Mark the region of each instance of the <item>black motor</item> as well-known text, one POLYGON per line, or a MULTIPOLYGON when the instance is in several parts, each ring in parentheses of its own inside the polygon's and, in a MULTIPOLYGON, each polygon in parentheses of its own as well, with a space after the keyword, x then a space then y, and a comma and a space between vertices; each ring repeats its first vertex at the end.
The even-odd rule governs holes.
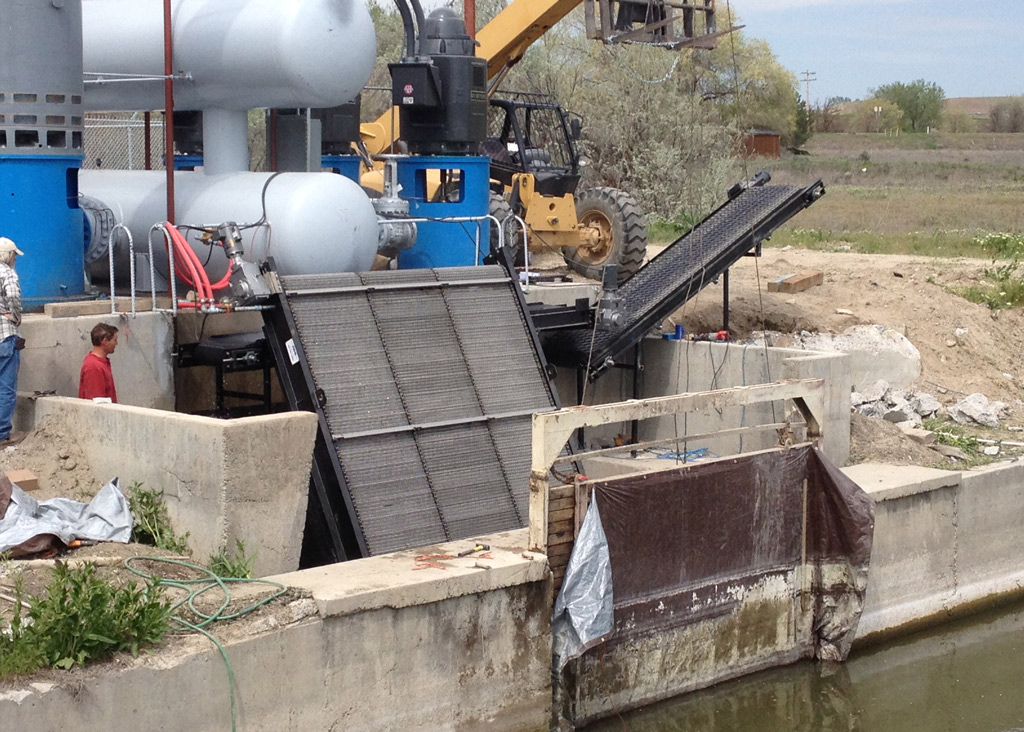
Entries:
POLYGON ((389 65, 393 83, 393 102, 400 110, 401 133, 411 153, 443 155, 475 154, 486 134, 487 97, 486 92, 486 61, 474 55, 475 41, 468 36, 463 20, 449 8, 436 8, 425 20, 421 29, 419 55, 389 65))

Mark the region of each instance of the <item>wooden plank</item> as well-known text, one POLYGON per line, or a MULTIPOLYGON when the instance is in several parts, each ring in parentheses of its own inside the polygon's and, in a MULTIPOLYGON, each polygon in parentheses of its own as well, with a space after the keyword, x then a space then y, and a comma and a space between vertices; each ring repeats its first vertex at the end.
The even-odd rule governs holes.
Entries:
POLYGON ((767 287, 768 292, 789 293, 796 293, 801 292, 822 284, 824 276, 823 272, 814 270, 798 273, 785 276, 774 281, 769 281, 767 287))
POLYGON ((551 513, 565 509, 575 509, 576 500, 572 497, 567 497, 565 498, 553 499, 549 501, 549 520, 555 520, 550 518, 551 513))
MULTIPOLYGON (((573 485, 565 485, 556 487, 550 488, 549 493, 550 500, 553 501, 565 498, 574 498, 575 490, 573 485)), ((570 458, 571 462, 574 458, 570 458)))
POLYGON ((571 523, 575 516, 575 509, 574 505, 569 507, 558 510, 549 510, 549 526, 564 521, 568 521, 571 523))
POLYGON ((574 541, 571 531, 567 531, 559 534, 553 534, 549 535, 547 546, 547 552, 553 547, 561 544, 570 543, 574 541))

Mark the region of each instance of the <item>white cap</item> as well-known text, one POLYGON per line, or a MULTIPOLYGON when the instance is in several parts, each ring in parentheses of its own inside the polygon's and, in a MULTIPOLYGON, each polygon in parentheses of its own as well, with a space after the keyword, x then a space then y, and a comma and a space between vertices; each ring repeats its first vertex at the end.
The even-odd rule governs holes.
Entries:
POLYGON ((13 252, 20 256, 24 256, 24 252, 21 251, 12 240, 6 237, 0 237, 0 253, 13 252))

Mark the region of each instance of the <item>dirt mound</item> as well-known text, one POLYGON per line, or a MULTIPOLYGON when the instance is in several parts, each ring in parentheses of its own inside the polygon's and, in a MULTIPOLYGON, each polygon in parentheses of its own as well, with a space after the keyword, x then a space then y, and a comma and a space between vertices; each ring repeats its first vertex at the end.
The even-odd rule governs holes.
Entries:
MULTIPOLYGON (((1008 424, 1020 424, 1024 391, 1024 368, 1020 367, 1024 340, 1024 314, 1014 310, 994 311, 985 306, 969 303, 950 289, 978 283, 992 263, 982 260, 928 258, 897 255, 866 255, 841 252, 765 249, 762 259, 744 258, 730 272, 730 331, 733 338, 742 339, 763 330, 841 333, 854 324, 883 324, 906 336, 921 353, 921 375, 916 388, 934 395, 946 406, 975 391, 1008 404, 1012 413, 1008 424), (824 284, 796 294, 767 293, 767 282, 806 270, 822 270, 825 276, 824 284)), ((665 327, 682 322, 688 332, 713 332, 722 328, 722 294, 720 284, 708 287, 695 299, 672 315, 665 327)))
POLYGON ((895 465, 917 465, 931 467, 948 467, 955 470, 955 465, 937 452, 912 440, 896 425, 884 420, 871 418, 853 412, 851 419, 850 454, 848 465, 868 462, 895 465))
POLYGON ((45 500, 55 497, 63 497, 85 502, 89 501, 111 476, 102 479, 96 475, 85 453, 76 440, 73 432, 53 417, 46 417, 36 427, 20 444, 0 449, 0 470, 25 469, 32 471, 39 478, 39 489, 31 494, 38 500, 45 500))

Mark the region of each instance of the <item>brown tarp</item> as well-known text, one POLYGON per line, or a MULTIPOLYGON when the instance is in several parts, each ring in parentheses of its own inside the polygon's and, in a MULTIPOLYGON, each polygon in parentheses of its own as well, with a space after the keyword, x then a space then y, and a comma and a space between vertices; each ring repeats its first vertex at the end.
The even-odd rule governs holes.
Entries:
POLYGON ((734 591, 737 586, 752 587, 769 576, 790 577, 801 564, 811 569, 815 637, 808 640, 816 657, 839 661, 848 655, 863 604, 873 532, 873 503, 866 494, 813 447, 771 451, 599 483, 595 485, 609 547, 614 586, 615 629, 608 641, 620 640, 731 613, 741 602, 734 591))

